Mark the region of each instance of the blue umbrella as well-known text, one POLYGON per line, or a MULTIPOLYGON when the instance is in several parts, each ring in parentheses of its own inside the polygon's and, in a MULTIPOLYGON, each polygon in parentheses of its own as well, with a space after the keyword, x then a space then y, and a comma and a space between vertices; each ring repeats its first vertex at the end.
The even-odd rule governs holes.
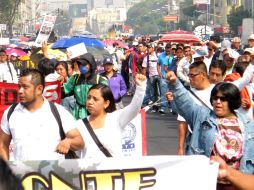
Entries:
POLYGON ((57 41, 53 44, 51 48, 54 49, 64 49, 78 44, 83 43, 88 47, 97 47, 102 48, 106 45, 100 41, 94 38, 81 37, 75 36, 76 37, 67 38, 63 38, 57 41))

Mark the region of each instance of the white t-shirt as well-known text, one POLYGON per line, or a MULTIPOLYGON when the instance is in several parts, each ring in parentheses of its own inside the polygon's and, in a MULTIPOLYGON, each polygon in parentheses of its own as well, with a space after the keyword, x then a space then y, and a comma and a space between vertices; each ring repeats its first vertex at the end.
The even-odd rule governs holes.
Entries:
MULTIPOLYGON (((151 55, 149 55, 149 74, 150 78, 152 76, 160 75, 158 73, 157 67, 158 63, 158 58, 155 53, 155 52, 151 55)), ((146 69, 147 65, 147 57, 148 56, 144 57, 142 65, 142 67, 145 67, 146 69)))
MULTIPOLYGON (((216 85, 212 84, 209 87, 203 90, 199 90, 192 88, 190 89, 207 105, 210 109, 214 109, 213 108, 210 102, 210 98, 211 92, 213 88, 216 85)), ((203 105, 199 100, 190 93, 189 93, 194 101, 199 105, 203 105)), ((185 119, 180 115, 178 115, 177 120, 180 121, 185 121, 185 119)))
POLYGON ((11 73, 9 68, 6 61, 5 63, 0 63, 0 81, 2 82, 4 80, 8 83, 18 83, 18 78, 16 70, 15 70, 13 65, 10 61, 9 64, 11 69, 11 73), (12 81, 12 77, 13 75, 13 79, 12 81), (12 76, 11 74, 12 72, 12 76))
MULTIPOLYGON (((141 86, 137 86, 135 94, 130 104, 122 109, 114 111, 113 113, 107 113, 104 125, 103 127, 98 129, 94 129, 95 134, 106 149, 110 152, 113 157, 119 157, 123 156, 122 149, 122 135, 123 130, 132 119, 139 113, 142 102, 145 94, 146 85, 145 83, 141 86)), ((100 159, 106 157, 98 147, 92 138, 82 120, 78 120, 78 129, 83 138, 85 142, 85 146, 81 153, 81 158, 87 158, 100 159)), ((89 116, 88 119, 89 121, 89 116)))
MULTIPOLYGON (((59 132, 59 127, 55 117, 51 111, 49 103, 45 98, 44 102, 41 108, 40 108, 34 112, 30 112, 24 107, 20 104, 17 105, 8 122, 7 115, 9 108, 5 111, 2 119, 1 126, 3 132, 9 135, 12 135, 13 147, 13 152, 14 160, 54 160, 64 158, 64 156, 55 152, 57 146, 61 140, 59 132)), ((59 112, 62 121, 62 125, 65 133, 75 128, 76 122, 71 114, 63 107, 61 105, 55 104, 59 112)))
POLYGON ((183 82, 184 80, 184 84, 186 85, 189 85, 190 81, 188 76, 189 72, 189 67, 191 63, 185 59, 187 58, 185 57, 181 59, 178 64, 177 69, 177 77, 181 79, 183 82))

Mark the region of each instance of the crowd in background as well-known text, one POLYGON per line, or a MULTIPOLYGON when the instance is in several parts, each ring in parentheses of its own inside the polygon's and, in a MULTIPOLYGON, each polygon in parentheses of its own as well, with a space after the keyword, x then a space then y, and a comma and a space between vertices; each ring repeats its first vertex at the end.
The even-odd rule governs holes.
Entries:
MULTIPOLYGON (((75 58, 67 60, 53 59, 49 57, 46 42, 42 46, 42 56, 37 58, 37 62, 33 63, 29 60, 23 61, 15 54, 8 55, 4 49, 0 50, 0 82, 19 83, 20 104, 14 109, 13 117, 8 118, 8 108, 3 117, 1 127, 3 132, 0 137, 0 154, 5 160, 9 159, 9 145, 12 139, 16 147, 21 149, 15 153, 15 160, 52 159, 60 159, 55 153, 44 157, 40 153, 36 154, 36 146, 29 145, 22 137, 33 135, 39 132, 31 128, 35 121, 28 122, 27 133, 19 134, 18 125, 27 119, 40 117, 43 111, 48 110, 45 116, 50 113, 51 106, 45 98, 44 90, 45 82, 56 81, 61 82, 61 103, 64 109, 57 105, 60 115, 63 120, 64 138, 58 137, 58 129, 52 132, 54 140, 45 148, 45 152, 56 146, 56 153, 65 154, 70 150, 78 151, 81 158, 91 157, 120 156, 121 148, 120 140, 122 128, 138 114, 140 108, 149 108, 149 113, 159 112, 167 117, 166 113, 179 114, 177 118, 179 135, 177 155, 192 155, 201 154, 220 162, 223 173, 218 181, 218 189, 234 189, 239 186, 247 190, 252 185, 244 186, 232 177, 232 173, 245 179, 254 177, 242 173, 254 174, 253 153, 254 140, 250 136, 254 130, 253 115, 253 101, 254 87, 253 83, 254 45, 254 34, 249 36, 247 45, 243 46, 239 37, 235 37, 230 41, 215 35, 211 36, 210 40, 196 44, 168 43, 153 40, 148 36, 136 38, 122 46, 117 42, 113 43, 111 47, 107 47, 110 54, 98 63, 90 52, 75 58), (90 125, 106 148, 108 153, 99 150, 91 138, 91 134, 83 125, 90 125), (124 107, 122 100, 125 95, 133 96, 131 104, 124 107), (109 137, 113 129, 116 134, 114 138, 109 137), (75 121, 79 121, 71 127, 65 126, 75 121), (33 155, 28 153, 33 150, 33 155)), ((45 132, 41 127, 47 123, 36 124, 40 133, 35 141, 40 141, 40 135, 47 136, 49 129, 45 132)), ((53 116, 49 116, 49 121, 54 125, 58 126, 53 116)), ((30 54, 31 58, 35 54, 32 48, 30 54)))

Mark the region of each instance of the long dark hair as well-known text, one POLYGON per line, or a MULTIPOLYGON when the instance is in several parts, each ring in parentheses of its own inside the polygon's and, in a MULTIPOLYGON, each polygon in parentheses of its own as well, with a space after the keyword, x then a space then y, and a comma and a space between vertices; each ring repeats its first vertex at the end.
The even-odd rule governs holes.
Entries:
POLYGON ((115 111, 116 109, 114 97, 111 90, 107 85, 103 84, 98 84, 94 85, 89 89, 88 94, 91 90, 95 89, 100 90, 102 96, 105 101, 109 100, 109 106, 105 109, 106 113, 111 113, 115 111))
POLYGON ((225 96, 228 103, 229 108, 232 113, 236 113, 235 112, 234 110, 238 109, 241 105, 241 101, 240 92, 239 90, 234 84, 225 82, 221 82, 217 84, 216 84, 214 88, 212 89, 210 99, 211 105, 212 103, 213 97, 217 95, 219 92, 224 96, 225 96))

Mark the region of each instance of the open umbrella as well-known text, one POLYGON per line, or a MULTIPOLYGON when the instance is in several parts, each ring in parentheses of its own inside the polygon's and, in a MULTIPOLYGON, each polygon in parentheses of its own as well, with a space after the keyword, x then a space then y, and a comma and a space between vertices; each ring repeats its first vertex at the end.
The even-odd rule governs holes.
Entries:
POLYGON ((127 45, 121 41, 120 40, 106 39, 102 41, 106 46, 111 46, 114 44, 112 43, 116 43, 120 46, 119 47, 123 48, 127 47, 127 45))
MULTIPOLYGON (((67 50, 61 49, 62 50, 58 49, 53 49, 51 48, 52 44, 51 44, 47 46, 47 51, 49 58, 54 58, 62 61, 67 60, 67 56, 65 52, 67 50)), ((40 54, 43 54, 42 50, 41 50, 36 53, 40 54)))
POLYGON ((175 30, 177 31, 172 31, 162 36, 162 38, 158 41, 165 42, 170 42, 187 43, 191 43, 200 42, 200 39, 197 37, 191 32, 180 30, 175 30))
POLYGON ((20 36, 19 39, 21 41, 26 41, 24 42, 29 41, 29 38, 25 36, 20 36))
POLYGON ((82 43, 84 43, 86 47, 100 47, 102 48, 106 46, 100 41, 94 38, 81 37, 75 36, 76 37, 67 38, 63 38, 57 41, 52 45, 52 49, 63 49, 82 43))
POLYGON ((22 49, 16 48, 8 48, 6 49, 6 53, 7 55, 16 54, 18 56, 23 56, 27 55, 26 52, 25 53, 22 49))

